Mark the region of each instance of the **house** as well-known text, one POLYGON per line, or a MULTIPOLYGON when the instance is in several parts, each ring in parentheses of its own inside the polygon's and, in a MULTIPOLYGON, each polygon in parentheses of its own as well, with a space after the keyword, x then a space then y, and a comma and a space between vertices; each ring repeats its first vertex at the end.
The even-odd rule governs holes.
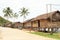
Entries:
POLYGON ((56 31, 60 26, 60 11, 57 10, 57 11, 52 12, 41 15, 37 16, 37 17, 27 21, 23 23, 24 25, 24 27, 28 27, 32 29, 33 30, 45 31, 45 32, 53 30, 54 31, 56 31))
POLYGON ((11 27, 12 26, 12 22, 8 22, 4 24, 4 27, 11 27))
POLYGON ((20 22, 16 22, 12 24, 12 27, 15 28, 22 27, 24 25, 20 22))
POLYGON ((31 24, 32 26, 31 21, 32 19, 28 20, 27 20, 23 22, 23 27, 27 29, 27 28, 31 28, 31 24))

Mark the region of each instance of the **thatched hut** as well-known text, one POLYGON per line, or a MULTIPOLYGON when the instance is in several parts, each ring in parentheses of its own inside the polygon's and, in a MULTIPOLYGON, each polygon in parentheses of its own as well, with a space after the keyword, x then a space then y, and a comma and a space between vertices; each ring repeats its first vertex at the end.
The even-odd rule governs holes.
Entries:
MULTIPOLYGON (((55 29, 59 28, 60 26, 60 11, 55 11, 53 12, 48 13, 41 15, 37 16, 37 17, 25 22, 25 23, 23 24, 28 25, 32 26, 30 27, 34 29, 35 27, 35 30, 46 31, 51 31, 53 29, 55 32, 56 30, 55 29), (32 24, 30 24, 30 23, 31 23, 32 24)), ((26 27, 27 27, 28 26, 26 26, 26 27)))
POLYGON ((14 28, 18 28, 23 26, 23 23, 19 22, 16 22, 12 24, 13 29, 14 28))
POLYGON ((11 27, 12 26, 12 22, 8 22, 4 24, 4 27, 11 27))

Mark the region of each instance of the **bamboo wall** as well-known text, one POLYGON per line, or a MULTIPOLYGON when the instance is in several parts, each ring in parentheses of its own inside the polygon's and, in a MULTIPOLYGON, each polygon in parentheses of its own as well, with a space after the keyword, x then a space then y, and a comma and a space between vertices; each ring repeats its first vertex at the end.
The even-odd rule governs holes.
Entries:
POLYGON ((44 19, 43 19, 41 20, 40 21, 40 27, 44 27, 42 28, 47 27, 48 21, 44 19))
POLYGON ((28 23, 24 23, 24 27, 31 27, 31 22, 26 22, 28 23))
POLYGON ((49 21, 46 19, 47 20, 43 19, 45 20, 40 20, 40 27, 44 27, 42 28, 49 27, 47 28, 54 27, 60 27, 60 22, 53 22, 49 21))
POLYGON ((38 27, 38 21, 33 21, 33 27, 38 27))

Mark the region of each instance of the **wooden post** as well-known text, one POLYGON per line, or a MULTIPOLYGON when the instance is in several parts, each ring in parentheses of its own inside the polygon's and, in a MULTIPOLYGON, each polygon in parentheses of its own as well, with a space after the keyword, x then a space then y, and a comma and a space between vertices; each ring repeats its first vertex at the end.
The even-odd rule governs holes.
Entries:
POLYGON ((23 29, 24 27, 24 22, 23 24, 23 29))
POLYGON ((38 20, 38 31, 40 31, 40 20, 38 20))
POLYGON ((30 33, 33 28, 33 22, 31 20, 31 24, 30 31, 30 33))
POLYGON ((48 32, 50 32, 49 29, 48 27, 48 32))
POLYGON ((53 35, 53 28, 51 28, 51 33, 49 34, 53 35))
POLYGON ((46 32, 46 28, 44 28, 44 32, 46 32))

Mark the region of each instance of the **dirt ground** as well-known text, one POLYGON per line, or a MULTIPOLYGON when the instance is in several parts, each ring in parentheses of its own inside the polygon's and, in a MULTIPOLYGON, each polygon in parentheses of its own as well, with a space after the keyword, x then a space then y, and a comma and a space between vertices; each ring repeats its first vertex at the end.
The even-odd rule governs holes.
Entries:
POLYGON ((9 28, 4 27, 6 28, 3 27, 0 27, 0 40, 55 40, 55 39, 44 37, 32 34, 30 34, 22 30, 9 28))

